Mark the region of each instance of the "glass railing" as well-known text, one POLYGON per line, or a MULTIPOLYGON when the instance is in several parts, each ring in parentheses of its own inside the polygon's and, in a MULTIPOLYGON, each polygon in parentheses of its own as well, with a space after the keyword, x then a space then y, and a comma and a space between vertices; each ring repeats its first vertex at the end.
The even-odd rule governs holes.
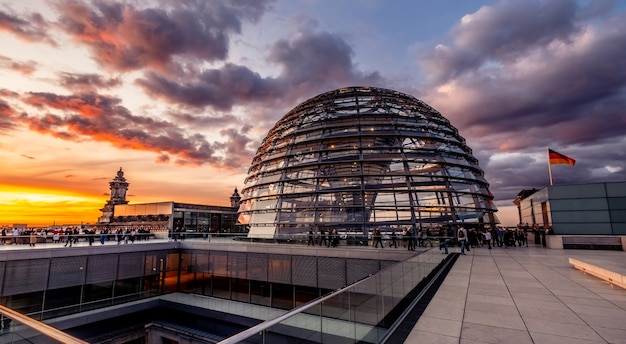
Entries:
POLYGON ((76 344, 86 344, 87 342, 80 340, 44 323, 38 321, 28 317, 9 308, 0 305, 0 343, 53 343, 76 344))
MULTIPOLYGON (((290 337, 312 342, 323 343, 381 343, 389 336, 407 313, 425 287, 432 280, 425 278, 436 272, 447 256, 435 248, 427 250, 405 261, 393 265, 367 278, 296 308, 278 317, 267 321, 220 342, 220 344, 241 343, 263 343, 283 342, 290 337)), ((458 248, 449 248, 451 254, 455 253, 458 248)))

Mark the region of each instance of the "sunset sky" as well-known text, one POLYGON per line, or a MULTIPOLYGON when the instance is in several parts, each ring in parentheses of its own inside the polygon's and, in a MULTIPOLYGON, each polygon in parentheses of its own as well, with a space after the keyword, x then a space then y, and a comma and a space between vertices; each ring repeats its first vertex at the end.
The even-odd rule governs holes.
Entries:
POLYGON ((549 184, 546 146, 577 160, 576 166, 552 165, 554 184, 626 181, 626 0, 571 1, 405 0, 309 0, 81 1, 0 0, 0 225, 26 223, 33 226, 95 222, 108 197, 109 183, 121 167, 130 185, 127 199, 132 203, 171 201, 228 206, 233 189, 241 189, 255 149, 276 121, 297 104, 320 93, 345 86, 366 85, 395 89, 422 99, 451 121, 473 150, 490 185, 503 225, 514 225, 518 221, 513 200, 522 189, 541 188, 549 184))

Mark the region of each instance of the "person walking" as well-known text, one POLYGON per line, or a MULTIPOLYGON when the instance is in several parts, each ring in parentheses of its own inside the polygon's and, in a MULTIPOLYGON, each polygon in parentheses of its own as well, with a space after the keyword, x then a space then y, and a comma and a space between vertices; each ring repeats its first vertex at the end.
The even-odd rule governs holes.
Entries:
POLYGON ((37 239, 36 235, 36 231, 34 229, 30 231, 29 238, 29 245, 30 247, 34 247, 36 243, 37 239))
POLYGON ((396 230, 392 230, 391 238, 391 242, 389 246, 390 247, 398 248, 397 247, 397 235, 395 231, 396 230))
POLYGON ((65 235, 66 239, 64 247, 67 247, 69 244, 69 247, 72 247, 73 239, 73 232, 69 227, 67 230, 66 228, 65 235))
POLYGON ((314 233, 312 229, 310 229, 308 233, 308 239, 307 246, 315 246, 314 237, 314 233))
POLYGON ((408 227, 407 230, 407 234, 408 250, 415 251, 416 239, 413 227, 408 227))
POLYGON ((443 250, 442 254, 448 254, 448 243, 447 230, 443 227, 439 227, 439 230, 437 234, 437 238, 439 245, 439 250, 443 250))
POLYGON ((379 228, 375 228, 373 231, 374 247, 377 248, 380 243, 381 248, 384 248, 384 246, 382 243, 382 236, 381 232, 379 228))
POLYGON ((319 245, 322 246, 327 246, 327 248, 329 244, 328 243, 326 235, 326 231, 323 229, 321 229, 320 232, 320 238, 319 245))
POLYGON ((465 251, 466 246, 467 242, 467 233, 466 229, 462 226, 458 229, 457 234, 457 239, 460 245, 461 249, 461 254, 464 255, 466 254, 465 251))
POLYGON ((338 233, 336 228, 334 228, 329 232, 330 234, 330 245, 331 247, 335 247, 339 246, 339 233, 338 233))
POLYGON ((491 232, 488 230, 487 229, 484 233, 484 242, 487 242, 488 246, 488 249, 492 249, 491 242, 492 238, 491 236, 491 232))
POLYGON ((497 246, 498 238, 497 240, 498 234, 498 232, 496 227, 492 227, 494 228, 491 228, 490 232, 492 239, 492 243, 491 243, 493 247, 495 247, 497 246))

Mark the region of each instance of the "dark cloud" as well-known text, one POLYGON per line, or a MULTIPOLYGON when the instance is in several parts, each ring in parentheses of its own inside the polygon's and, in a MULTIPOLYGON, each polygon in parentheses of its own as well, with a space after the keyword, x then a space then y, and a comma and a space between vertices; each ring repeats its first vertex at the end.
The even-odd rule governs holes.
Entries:
POLYGON ((321 33, 300 33, 292 41, 282 40, 272 45, 269 51, 269 61, 279 66, 281 71, 276 78, 264 77, 246 67, 228 63, 218 69, 208 69, 195 76, 192 81, 178 82, 161 74, 153 72, 147 73, 144 78, 138 79, 137 83, 148 93, 172 103, 184 106, 199 107, 209 106, 219 110, 229 110, 235 105, 246 105, 254 103, 270 106, 278 104, 284 106, 294 106, 301 100, 312 96, 323 91, 348 85, 369 85, 383 83, 383 78, 377 73, 367 74, 360 72, 352 60, 353 51, 341 37, 323 32, 321 33))
POLYGON ((20 16, 0 10, 0 31, 5 31, 13 34, 23 40, 31 42, 46 42, 54 45, 54 41, 47 34, 49 26, 40 14, 31 14, 25 17, 20 16))
POLYGON ((626 137, 626 117, 623 110, 626 106, 626 15, 615 11, 606 1, 595 1, 582 8, 574 1, 547 0, 538 2, 516 1, 502 2, 464 17, 450 33, 450 45, 438 45, 419 62, 430 82, 417 93, 426 95, 424 99, 452 122, 479 156, 480 164, 492 186, 496 199, 513 199, 522 188, 540 188, 549 184, 546 146, 577 159, 577 166, 553 165, 554 183, 578 183, 626 180, 626 137))
POLYGON ((248 166, 253 157, 252 153, 248 148, 253 141, 245 134, 251 129, 251 125, 247 125, 242 128, 240 132, 232 128, 224 129, 220 131, 221 135, 226 138, 226 141, 217 145, 225 152, 224 159, 224 165, 234 168, 242 166, 248 166))
MULTIPOLYGON (((477 66, 459 63, 457 67, 446 67, 447 62, 435 67, 430 64, 430 57, 425 57, 425 65, 430 66, 432 75, 447 75, 447 78, 430 84, 430 89, 436 89, 439 93, 431 93, 435 102, 440 101, 458 126, 471 129, 477 135, 483 135, 489 132, 517 131, 521 129, 546 128, 563 125, 564 121, 582 124, 594 118, 602 118, 620 121, 619 116, 626 100, 626 17, 622 14, 595 27, 586 22, 573 22, 569 20, 555 20, 563 14, 554 14, 557 8, 567 8, 567 18, 578 19, 581 10, 570 13, 571 2, 557 1, 546 1, 539 4, 520 2, 502 3, 491 8, 485 7, 463 21, 455 31, 455 42, 469 41, 475 43, 476 50, 468 55, 463 43, 447 49, 451 56, 480 56, 477 66), (525 13, 538 10, 540 5, 550 10, 544 15, 555 18, 554 28, 536 23, 537 19, 533 16, 519 16, 527 20, 507 21, 508 25, 503 25, 502 20, 510 18, 511 13, 525 13), (501 42, 493 38, 503 26, 515 34, 501 42), (502 50, 511 50, 505 54, 517 53, 515 59, 502 58, 502 50), (480 109, 467 116, 462 113, 472 109, 480 109), (517 42, 525 50, 517 49, 512 42, 517 42), (492 43, 478 44, 482 40, 492 43), (515 28, 516 22, 521 28, 515 28)), ((620 135, 621 127, 610 127, 598 123, 596 127, 606 135, 620 135)), ((589 131, 588 139, 592 140, 597 137, 598 131, 589 131)), ((567 141, 567 134, 564 130, 562 140, 567 141)), ((588 129, 588 125, 578 125, 588 129)))
POLYGON ((16 113, 15 112, 11 106, 6 102, 0 99, 0 116, 5 117, 10 117, 14 115, 16 113))
POLYGON ((23 154, 19 155, 27 159, 33 160, 35 159, 34 157, 23 154))
POLYGON ((168 116, 177 123, 183 124, 189 127, 199 128, 226 127, 230 125, 238 124, 240 121, 236 116, 229 114, 209 115, 205 113, 196 115, 188 113, 169 111, 168 116))
POLYGON ((226 64, 223 68, 206 70, 199 75, 193 82, 178 83, 156 73, 147 73, 145 78, 137 80, 137 84, 141 86, 148 93, 162 98, 169 102, 186 106, 199 107, 209 106, 221 110, 229 110, 234 104, 245 105, 255 101, 262 101, 280 96, 282 92, 277 82, 270 78, 264 78, 246 67, 230 64, 226 64))
POLYGON ((69 1, 63 1, 57 6, 62 14, 58 22, 60 27, 75 39, 91 47, 93 57, 98 63, 112 70, 126 71, 152 67, 163 71, 175 67, 171 64, 174 57, 194 58, 205 61, 216 61, 225 59, 228 52, 229 36, 240 33, 244 21, 255 22, 264 12, 271 1, 243 1, 225 2, 216 0, 207 1, 164 2, 159 8, 137 8, 130 4, 114 3, 97 1, 90 5, 69 1))
POLYGON ((575 1, 556 1, 551 0, 539 2, 511 1, 501 2, 491 7, 485 6, 475 13, 464 16, 459 24, 453 29, 451 35, 455 47, 451 48, 441 45, 436 47, 433 52, 426 55, 422 62, 424 72, 435 82, 439 82, 462 75, 467 72, 472 72, 487 63, 509 63, 515 61, 529 49, 539 45, 545 45, 555 41, 569 41, 572 34, 578 31, 580 27, 575 23, 576 5, 575 1))
POLYGON ((106 78, 100 75, 91 73, 60 73, 59 78, 59 85, 71 90, 74 90, 84 92, 92 91, 93 92, 99 89, 107 89, 120 86, 122 82, 120 78, 106 78))
POLYGON ((279 80, 286 85, 291 92, 295 92, 299 95, 311 96, 319 92, 349 85, 374 85, 379 84, 383 81, 381 76, 376 72, 368 74, 361 73, 352 60, 354 53, 351 47, 340 36, 325 32, 312 33, 302 32, 290 40, 280 40, 271 46, 269 52, 269 61, 279 65, 282 69, 279 80))
MULTIPOLYGON (((66 96, 49 93, 31 93, 23 99, 24 103, 36 108, 46 115, 38 116, 21 115, 17 118, 32 130, 66 140, 78 142, 89 140, 105 142, 122 149, 130 149, 154 152, 159 154, 158 161, 167 162, 171 156, 176 164, 196 166, 210 164, 220 168, 241 167, 230 164, 231 159, 223 158, 224 148, 221 143, 210 143, 201 134, 187 134, 184 129, 171 122, 131 114, 126 108, 120 105, 121 99, 90 93, 66 96)), ((242 149, 241 155, 245 155, 248 148, 239 144, 237 148, 242 149)), ((242 136, 230 135, 240 141, 246 139, 242 136)))
MULTIPOLYGON (((14 118, 16 114, 16 112, 11 105, 2 99, 0 99, 0 134, 4 133, 10 130, 15 128, 14 118)), ((1 92, 0 96, 2 96, 1 92)))

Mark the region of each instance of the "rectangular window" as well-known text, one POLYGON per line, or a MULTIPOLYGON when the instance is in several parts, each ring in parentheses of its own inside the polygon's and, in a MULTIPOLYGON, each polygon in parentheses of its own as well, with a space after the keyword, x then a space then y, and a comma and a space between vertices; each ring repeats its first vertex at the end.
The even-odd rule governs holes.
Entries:
POLYGON ((289 310, 294 308, 293 286, 286 284, 272 283, 272 294, 271 307, 281 309, 289 310))
POLYGON ((270 306, 270 283, 268 282, 254 281, 250 281, 250 303, 263 306, 270 306))
POLYGON ((213 283, 212 296, 226 299, 230 299, 230 277, 213 276, 213 283))

